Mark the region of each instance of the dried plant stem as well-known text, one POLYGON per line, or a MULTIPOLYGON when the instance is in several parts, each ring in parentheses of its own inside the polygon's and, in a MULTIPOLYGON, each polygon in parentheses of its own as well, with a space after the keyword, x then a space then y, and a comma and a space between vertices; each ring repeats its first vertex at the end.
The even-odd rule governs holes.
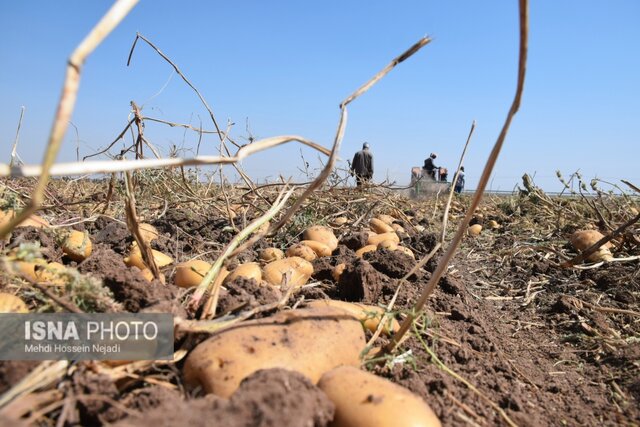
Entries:
POLYGON ((22 123, 25 110, 25 106, 22 106, 19 120, 17 128, 16 133, 15 139, 13 144, 11 153, 10 168, 17 164, 21 162, 19 157, 17 153, 17 149, 19 140, 19 136, 22 123))
POLYGON ((464 147, 457 167, 456 172, 453 178, 451 187, 450 189, 448 201, 445 207, 443 215, 442 229, 440 238, 440 242, 444 244, 448 219, 448 214, 456 183, 460 173, 460 167, 462 166, 466 152, 472 136, 475 129, 476 124, 475 119, 472 123, 470 131, 464 147))
POLYGON ((464 218, 460 224, 449 246, 439 262, 429 281, 415 305, 411 315, 404 320, 399 330, 392 338, 389 344, 384 348, 384 352, 392 352, 411 327, 417 313, 421 311, 430 295, 435 289, 457 249, 467 229, 467 226, 480 202, 502 147, 512 120, 519 108, 523 92, 526 69, 528 42, 528 0, 520 0, 519 4, 520 20, 520 44, 518 74, 518 81, 515 96, 502 129, 490 154, 482 174, 470 206, 464 218))
POLYGON ((79 87, 81 70, 86 59, 104 39, 124 18, 136 4, 139 0, 117 0, 101 20, 91 31, 70 56, 68 63, 64 85, 42 165, 39 172, 39 180, 26 207, 13 219, 0 229, 0 239, 6 237, 13 229, 17 225, 21 223, 38 209, 43 199, 43 195, 50 176, 50 171, 59 151, 73 111, 79 87))
POLYGON ((65 373, 69 365, 69 361, 64 360, 60 361, 46 361, 42 362, 10 389, 0 396, 0 409, 17 397, 18 397, 47 386, 52 383, 58 381, 65 373))
POLYGON ((135 205, 136 205, 132 176, 128 171, 125 175, 126 202, 125 205, 126 221, 128 230, 134 237, 139 249, 144 262, 151 271, 155 279, 160 280, 160 273, 155 261, 151 247, 149 245, 142 236, 140 229, 135 205))

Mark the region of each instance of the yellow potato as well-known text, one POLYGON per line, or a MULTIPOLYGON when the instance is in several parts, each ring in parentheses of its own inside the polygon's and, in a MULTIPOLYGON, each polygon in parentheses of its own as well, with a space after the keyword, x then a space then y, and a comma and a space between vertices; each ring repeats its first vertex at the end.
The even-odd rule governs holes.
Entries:
POLYGON ((303 240, 311 240, 319 242, 324 244, 329 247, 330 250, 333 251, 337 248, 338 244, 338 240, 331 229, 327 227, 316 225, 317 226, 312 226, 306 229, 303 234, 303 240))
POLYGON ((140 233, 144 241, 148 243, 158 238, 159 234, 158 230, 152 225, 147 223, 140 223, 139 226, 140 233))
POLYGON ((469 226, 467 231, 469 236, 478 236, 481 232, 483 227, 479 224, 475 224, 471 226, 469 226))
POLYGON ((377 245, 367 245, 359 249, 355 252, 356 256, 361 257, 365 254, 364 253, 375 251, 377 249, 377 245))
POLYGON ((6 293, 0 293, 0 313, 28 313, 29 309, 22 299, 12 294, 6 293))
POLYGON ((259 255, 260 260, 264 262, 270 262, 278 260, 284 258, 284 252, 281 250, 277 248, 271 247, 273 248, 267 248, 262 250, 259 255))
POLYGON ((391 240, 385 240, 378 243, 377 248, 378 249, 384 249, 392 251, 396 250, 398 248, 398 244, 395 241, 391 240))
POLYGON ((304 259, 308 261, 312 261, 316 259, 317 255, 312 248, 306 245, 298 243, 299 244, 295 244, 288 248, 286 253, 287 257, 299 257, 304 259))
POLYGON ((629 211, 631 215, 635 216, 638 215, 639 212, 638 211, 635 207, 630 207, 629 211))
POLYGON ((379 219, 375 218, 372 218, 369 222, 369 226, 371 230, 378 234, 393 232, 394 230, 392 226, 379 219))
POLYGON ((333 268, 331 273, 333 278, 336 282, 339 282, 340 278, 346 267, 346 263, 340 263, 333 268))
MULTIPOLYGON (((145 267, 145 268, 141 270, 141 274, 145 279, 146 280, 150 282, 155 278, 152 271, 147 267, 145 267)), ((162 284, 166 284, 166 278, 164 274, 160 272, 159 277, 159 279, 162 284)))
POLYGON ((335 227, 339 227, 347 223, 348 222, 348 218, 343 216, 339 217, 337 217, 333 219, 330 223, 330 225, 335 227))
POLYGON ((313 265, 309 262, 299 257, 290 257, 267 264, 263 268, 263 276, 265 280, 272 285, 279 286, 282 284, 283 276, 288 272, 292 273, 288 284, 290 286, 299 287, 304 285, 313 273, 313 265))
POLYGON ((66 268, 65 266, 57 262, 52 262, 45 265, 37 265, 34 271, 37 283, 46 283, 58 286, 66 285, 66 280, 60 275, 65 272, 66 268))
POLYGON ((217 333, 197 346, 187 357, 184 367, 184 375, 187 385, 191 387, 201 386, 205 392, 228 397, 236 390, 242 380, 257 370, 273 368, 283 368, 299 372, 308 377, 314 384, 327 371, 340 365, 359 366, 360 360, 359 355, 365 345, 364 333, 361 324, 353 317, 338 309, 299 309, 280 312, 271 317, 242 323, 217 333))
MULTIPOLYGON (((601 233, 596 230, 580 230, 582 231, 577 231, 571 236, 570 241, 573 247, 577 250, 581 252, 585 250, 604 237, 601 233)), ((610 249, 612 245, 609 241, 603 245, 594 253, 587 258, 588 261, 596 262, 603 261, 609 261, 613 259, 610 249)))
MULTIPOLYGON (((125 264, 130 267, 135 266, 142 270, 143 270, 147 267, 143 260, 140 249, 137 244, 133 244, 130 251, 129 256, 124 259, 125 264)), ((156 250, 152 250, 153 257, 158 268, 162 268, 173 263, 173 259, 167 255, 161 252, 156 250)))
POLYGON ((381 214, 377 216, 377 218, 387 224, 392 226, 395 221, 397 221, 397 219, 392 216, 384 214, 381 214))
POLYGON ((176 266, 176 271, 174 279, 174 284, 179 287, 186 288, 194 287, 199 285, 202 279, 211 268, 211 264, 205 261, 196 259, 181 263, 176 266))
POLYGON ((75 230, 70 230, 62 245, 63 252, 71 259, 75 261, 80 262, 89 257, 92 252, 92 243, 89 237, 88 233, 75 230))
POLYGON ((402 233, 406 234, 406 230, 399 224, 393 223, 395 224, 392 224, 393 231, 394 231, 397 233, 402 233))
POLYGON ((399 246, 399 244, 396 249, 397 250, 402 252, 408 255, 412 258, 415 259, 415 256, 413 252, 408 248, 403 246, 399 246))
MULTIPOLYGON (((305 306, 312 308, 319 308, 330 307, 343 310, 357 318, 363 325, 367 329, 372 332, 376 331, 383 317, 385 312, 384 308, 358 303, 353 303, 344 301, 324 299, 326 300, 317 300, 309 301, 305 306)), ((382 330, 385 334, 389 335, 399 329, 399 323, 390 315, 385 320, 385 324, 382 330)))
POLYGON ((441 423, 427 403, 420 397, 407 389, 390 381, 365 371, 349 366, 343 366, 334 369, 324 374, 318 384, 319 388, 324 392, 335 405, 335 415, 330 427, 440 427, 441 423))
POLYGON ((316 253, 317 257, 331 256, 332 250, 328 246, 322 243, 316 241, 310 240, 302 240, 300 243, 309 247, 316 253))
POLYGON ((222 283, 229 283, 237 278, 242 277, 246 279, 253 279, 259 282, 262 280, 262 274, 261 269, 259 264, 254 262, 237 265, 237 267, 228 274, 222 283))
POLYGON ((379 234, 372 234, 368 236, 367 243, 369 245, 377 245, 381 242, 385 240, 390 240, 396 242, 394 243, 398 243, 401 241, 396 233, 392 231, 392 232, 383 233, 379 234))
POLYGON ((497 223, 498 222, 494 220, 490 220, 487 222, 487 226, 492 229, 499 229, 500 227, 501 226, 497 223))

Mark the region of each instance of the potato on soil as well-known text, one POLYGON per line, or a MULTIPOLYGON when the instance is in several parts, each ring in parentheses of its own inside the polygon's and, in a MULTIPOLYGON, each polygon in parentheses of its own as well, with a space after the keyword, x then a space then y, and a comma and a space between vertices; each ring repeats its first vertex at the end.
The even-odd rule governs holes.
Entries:
POLYGON ((291 273, 289 284, 289 286, 299 287, 304 285, 306 283, 313 273, 313 265, 309 262, 299 257, 291 257, 272 262, 264 266, 262 271, 264 280, 275 286, 280 286, 282 283, 283 277, 287 272, 291 273))
POLYGON ((343 216, 341 216, 333 219, 330 223, 331 226, 335 227, 339 227, 344 225, 348 222, 348 218, 343 216))
POLYGON ((376 218, 372 218, 369 222, 369 226, 371 230, 378 234, 386 233, 390 232, 394 232, 394 230, 392 226, 386 223, 381 220, 376 218))
POLYGON ((481 232, 483 227, 479 224, 474 224, 474 225, 469 226, 467 231, 469 236, 476 236, 480 235, 481 232))
POLYGON ((259 264, 254 262, 249 263, 245 263, 239 265, 227 275, 223 282, 228 283, 240 277, 248 279, 253 279, 259 282, 262 280, 262 272, 259 264))
MULTIPOLYGON (((46 228, 50 227, 50 223, 43 218, 35 214, 33 214, 30 216, 20 224, 16 227, 21 227, 32 226, 36 228, 46 228)), ((4 211, 0 210, 0 226, 4 226, 6 224, 16 216, 16 212, 12 209, 4 211)))
POLYGON ((371 244, 369 245, 367 245, 359 249, 355 252, 356 256, 361 257, 365 254, 363 253, 371 252, 377 250, 377 245, 371 244))
POLYGON ((61 286, 66 284, 66 280, 60 275, 65 272, 66 268, 65 266, 57 262, 52 262, 45 265, 36 265, 34 271, 37 283, 47 283, 52 285, 61 286))
MULTIPOLYGON (((154 280, 155 278, 152 271, 149 268, 145 267, 144 269, 140 270, 140 271, 142 275, 145 279, 146 280, 150 282, 154 280)), ((166 284, 166 278, 164 274, 160 272, 159 276, 159 280, 162 284, 166 284)))
POLYGON ((346 267, 346 263, 339 263, 332 269, 331 274, 334 281, 339 282, 340 277, 344 271, 346 267))
POLYGON ((343 366, 332 370, 324 374, 317 385, 323 391, 336 406, 334 421, 329 425, 333 427, 440 427, 441 423, 432 410, 422 398, 403 387, 365 371, 349 366, 343 366))
POLYGON ((338 240, 331 229, 325 226, 315 225, 317 226, 312 226, 306 229, 303 234, 303 240, 311 240, 319 242, 324 244, 329 247, 330 250, 333 251, 337 248, 338 244, 338 240))
POLYGON ((377 245, 381 242, 386 240, 390 240, 397 243, 401 242, 398 236, 394 231, 380 234, 372 234, 368 236, 367 243, 369 245, 377 245))
POLYGON ((0 293, 0 313, 28 313, 29 309, 22 299, 12 294, 6 293, 0 293))
MULTIPOLYGON (((147 267, 143 260, 140 249, 135 242, 132 246, 128 257, 124 258, 125 264, 130 267, 135 266, 142 270, 147 267)), ((173 259, 167 255, 161 252, 156 250, 152 250, 153 256, 156 264, 158 268, 162 268, 173 263, 173 259)))
POLYGON ((398 248, 398 244, 395 241, 391 240, 385 240, 378 243, 377 248, 378 249, 385 249, 390 251, 394 251, 398 248))
POLYGON ((495 230, 500 228, 500 225, 496 222, 498 221, 493 220, 489 220, 487 223, 487 227, 491 229, 495 230))
MULTIPOLYGON (((570 241, 573 247, 580 252, 582 252, 604 237, 598 230, 581 230, 573 233, 570 239, 570 241)), ((603 245, 594 253, 587 258, 588 261, 596 262, 603 261, 609 261, 613 259, 610 249, 612 245, 609 241, 603 245)))
POLYGON ((328 246, 320 242, 315 241, 311 240, 302 240, 300 243, 309 247, 316 253, 317 257, 331 256, 332 250, 328 246))
MULTIPOLYGON (((315 300, 307 302, 306 307, 315 308, 320 308, 329 307, 343 310, 357 318, 363 325, 367 329, 372 332, 376 331, 385 313, 384 308, 376 306, 358 303, 353 303, 344 301, 324 299, 326 300, 315 300)), ((385 324, 383 327, 382 332, 389 335, 399 329, 399 324, 390 314, 385 320, 385 324)))
POLYGON ((396 233, 405 234, 406 234, 406 230, 399 224, 394 223, 393 225, 392 223, 392 228, 396 233))
POLYGON ((381 221, 391 226, 397 219, 392 216, 385 214, 381 214, 376 217, 376 218, 381 221))
POLYGON ((284 252, 277 248, 272 247, 264 249, 260 252, 259 257, 261 261, 266 263, 275 261, 284 258, 284 252))
POLYGON ((205 261, 196 259, 181 263, 176 266, 176 271, 174 279, 174 285, 184 288, 188 288, 198 286, 206 274, 211 268, 211 264, 205 261))
POLYGON ((146 223, 140 223, 139 226, 140 233, 142 237, 145 242, 149 243, 158 238, 159 234, 158 230, 153 225, 146 223))
POLYGON ((62 247, 63 252, 71 259, 75 261, 80 262, 89 257, 92 251, 92 243, 89 237, 88 233, 75 230, 71 230, 65 238, 62 247))
POLYGON ((307 261, 312 261, 316 259, 317 255, 315 251, 310 247, 301 243, 297 243, 288 248, 286 253, 287 257, 299 257, 304 259, 307 261))
POLYGON ((398 245, 396 249, 397 250, 402 252, 409 256, 413 259, 415 259, 415 256, 412 250, 406 247, 398 245))
POLYGON ((198 345, 187 357, 184 367, 184 375, 187 385, 194 387, 201 386, 205 392, 227 397, 235 391, 243 379, 258 370, 279 367, 300 372, 316 383, 325 372, 340 365, 359 366, 360 360, 359 355, 365 345, 364 333, 359 321, 341 310, 324 308, 322 309, 299 309, 280 312, 271 317, 243 323, 215 334, 210 338, 198 345))

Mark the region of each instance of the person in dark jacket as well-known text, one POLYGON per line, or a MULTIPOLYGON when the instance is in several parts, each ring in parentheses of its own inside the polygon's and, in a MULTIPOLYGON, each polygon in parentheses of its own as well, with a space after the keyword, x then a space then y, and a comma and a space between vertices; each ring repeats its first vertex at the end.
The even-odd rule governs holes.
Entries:
POLYGON ((437 153, 431 153, 429 158, 428 158, 424 161, 424 165, 423 168, 425 172, 425 176, 426 175, 430 177, 434 180, 436 179, 436 170, 439 168, 435 165, 434 161, 437 157, 437 153))
POLYGON ((454 188, 454 191, 459 194, 461 193, 464 188, 465 182, 465 177, 464 166, 461 166, 460 169, 454 188))
POLYGON ((370 180, 373 176, 374 169, 373 164, 373 156, 369 149, 369 144, 365 142, 362 149, 354 154, 350 169, 352 174, 355 174, 357 187, 361 186, 366 182, 370 180))

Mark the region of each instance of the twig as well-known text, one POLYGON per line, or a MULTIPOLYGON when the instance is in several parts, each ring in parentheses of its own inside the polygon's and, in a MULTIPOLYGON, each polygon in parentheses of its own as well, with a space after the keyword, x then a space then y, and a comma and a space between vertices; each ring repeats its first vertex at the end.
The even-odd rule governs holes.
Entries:
POLYGON ((17 153, 17 148, 19 140, 19 135, 24 114, 25 110, 25 106, 22 106, 19 120, 16 132, 14 143, 12 147, 10 165, 12 168, 15 164, 22 163, 17 153))
POLYGON ((518 75, 518 81, 515 96, 500 134, 488 159, 477 187, 475 195, 467 212, 449 246, 440 260, 427 285, 415 305, 411 315, 406 318, 401 325, 399 330, 392 338, 389 344, 383 349, 386 353, 394 350, 398 343, 410 328, 416 313, 420 312, 429 297, 439 282, 467 230, 467 226, 480 202, 502 147, 512 120, 519 108, 524 86, 528 45, 528 0, 520 0, 519 4, 520 14, 520 45, 518 75))
POLYGON ((42 165, 39 172, 40 177, 28 203, 23 210, 4 226, 0 227, 0 239, 5 238, 13 229, 17 225, 25 220, 39 208, 42 202, 44 192, 50 176, 50 170, 61 146, 73 111, 79 87, 81 70, 85 60, 114 28, 118 25, 136 4, 139 0, 117 0, 104 16, 74 51, 69 58, 64 85, 42 165))
POLYGON ((27 278, 25 278, 30 284, 56 303, 68 311, 72 313, 83 313, 85 312, 71 302, 62 297, 59 297, 53 293, 44 285, 34 282, 27 278))

